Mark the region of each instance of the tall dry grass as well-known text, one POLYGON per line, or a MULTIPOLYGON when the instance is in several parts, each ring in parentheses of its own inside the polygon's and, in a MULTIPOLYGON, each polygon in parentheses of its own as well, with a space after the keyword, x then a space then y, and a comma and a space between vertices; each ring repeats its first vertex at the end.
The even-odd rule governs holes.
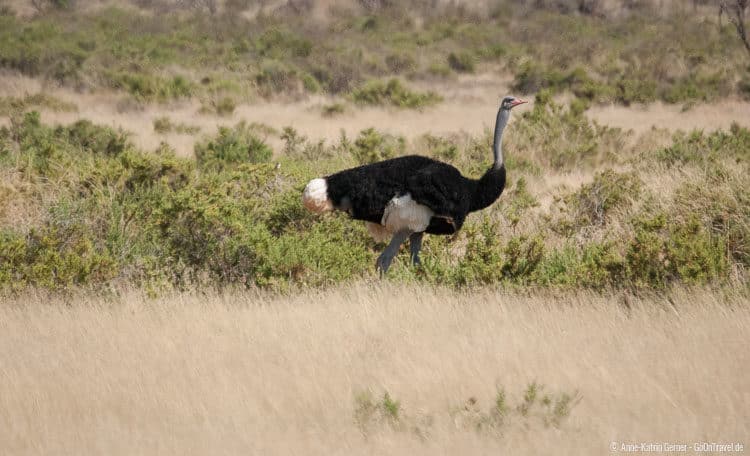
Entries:
POLYGON ((375 283, 283 297, 248 292, 219 295, 178 295, 151 301, 134 292, 120 299, 64 299, 37 295, 8 299, 0 307, 0 446, 5 454, 499 454, 610 454, 609 442, 744 442, 747 449, 750 435, 750 307, 747 298, 702 290, 677 290, 667 297, 605 296, 587 293, 523 295, 490 290, 463 293, 439 289, 375 283), (498 387, 504 387, 511 405, 519 403, 525 387, 533 381, 545 385, 544 392, 578 392, 581 399, 558 428, 514 413, 495 433, 478 432, 455 415, 470 396, 484 411, 491 407, 498 387), (386 391, 401 404, 401 427, 377 422, 364 429, 355 422, 356 396, 366 390, 378 399, 386 391))

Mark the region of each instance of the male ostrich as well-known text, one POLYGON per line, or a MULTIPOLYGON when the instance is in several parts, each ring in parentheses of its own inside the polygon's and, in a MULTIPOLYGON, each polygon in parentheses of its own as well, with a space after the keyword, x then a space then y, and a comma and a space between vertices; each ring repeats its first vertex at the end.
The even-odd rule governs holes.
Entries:
POLYGON ((392 236, 391 241, 377 260, 376 267, 382 274, 386 273, 401 244, 410 239, 411 261, 418 265, 423 233, 444 235, 453 234, 461 228, 468 213, 486 208, 499 198, 504 188, 506 176, 502 152, 502 134, 508 122, 512 108, 527 102, 509 95, 502 100, 496 119, 493 148, 494 162, 490 169, 478 180, 465 177, 453 166, 425 157, 413 155, 387 160, 342 171, 327 177, 313 179, 307 184, 302 197, 303 203, 310 211, 321 213, 335 209, 348 212, 352 218, 365 221, 370 232, 377 242, 383 241, 392 236))

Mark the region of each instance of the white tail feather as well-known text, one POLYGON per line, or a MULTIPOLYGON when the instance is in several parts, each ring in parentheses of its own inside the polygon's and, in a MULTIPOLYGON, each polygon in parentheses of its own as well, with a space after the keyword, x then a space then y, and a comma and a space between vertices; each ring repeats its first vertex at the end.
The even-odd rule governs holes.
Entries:
POLYGON ((310 181, 305 188, 303 193, 302 200, 305 207, 312 212, 321 213, 329 211, 333 209, 333 205, 327 194, 327 184, 325 179, 321 178, 317 178, 310 181))

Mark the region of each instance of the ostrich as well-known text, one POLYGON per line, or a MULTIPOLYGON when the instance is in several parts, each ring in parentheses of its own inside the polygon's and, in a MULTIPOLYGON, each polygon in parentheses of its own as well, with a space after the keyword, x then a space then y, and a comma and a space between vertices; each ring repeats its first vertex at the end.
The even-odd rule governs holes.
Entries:
POLYGON ((468 213, 486 208, 499 198, 504 188, 506 176, 502 152, 502 134, 508 122, 512 108, 527 102, 508 95, 502 100, 496 119, 493 148, 494 162, 488 171, 478 180, 465 177, 453 166, 427 157, 412 155, 361 166, 339 172, 326 177, 311 180, 304 189, 302 200, 306 208, 313 212, 322 213, 336 209, 347 212, 352 218, 365 221, 368 229, 377 242, 385 241, 390 235, 392 239, 375 263, 382 276, 387 272, 401 245, 409 238, 411 262, 415 265, 420 264, 419 254, 424 233, 443 235, 453 234, 461 228, 468 213))

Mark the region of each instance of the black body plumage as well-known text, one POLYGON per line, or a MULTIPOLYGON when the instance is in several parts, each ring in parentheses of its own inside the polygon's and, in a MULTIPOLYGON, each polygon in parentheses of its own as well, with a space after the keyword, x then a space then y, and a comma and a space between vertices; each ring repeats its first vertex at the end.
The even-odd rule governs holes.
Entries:
POLYGON ((503 190, 506 176, 504 166, 494 167, 489 170, 478 180, 464 177, 454 166, 426 157, 411 155, 348 169, 326 177, 328 198, 333 202, 334 207, 348 211, 352 218, 380 224, 386 207, 393 198, 409 194, 414 201, 430 208, 435 214, 425 232, 432 234, 451 234, 459 230, 463 224, 468 213, 485 208, 497 200, 503 190))

